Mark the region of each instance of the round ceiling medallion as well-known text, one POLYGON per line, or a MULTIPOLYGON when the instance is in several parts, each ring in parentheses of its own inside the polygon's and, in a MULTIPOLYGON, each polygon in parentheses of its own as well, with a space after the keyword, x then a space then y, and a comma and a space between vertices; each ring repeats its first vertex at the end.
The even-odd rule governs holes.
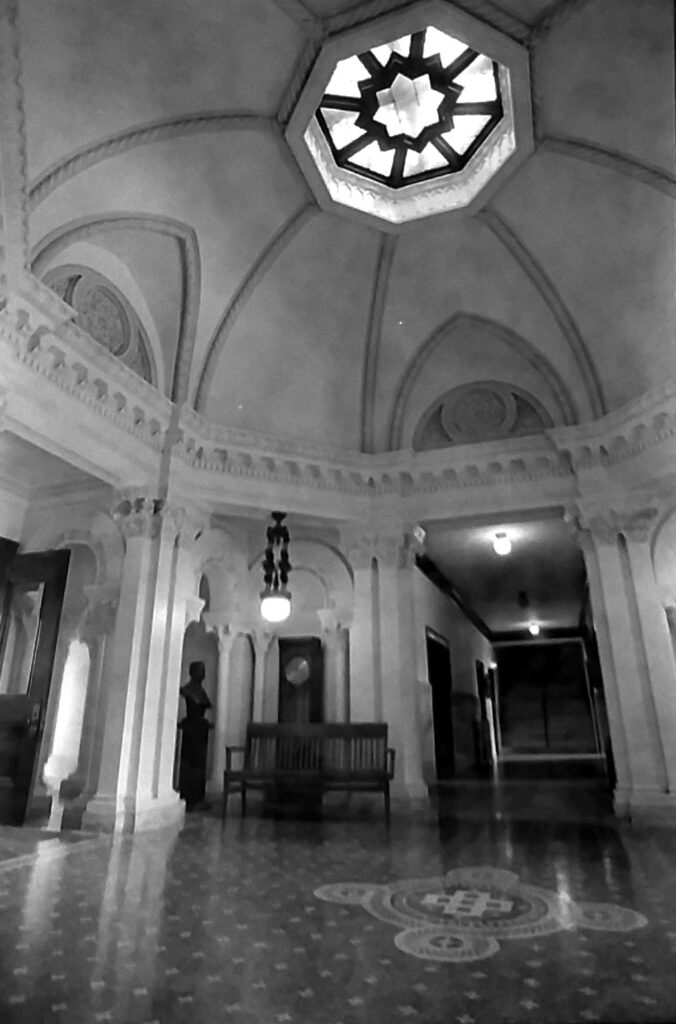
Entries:
POLYGON ((516 413, 514 400, 506 388, 502 389, 470 386, 462 389, 449 397, 441 408, 441 422, 449 437, 461 436, 469 441, 479 440, 509 432, 516 413))

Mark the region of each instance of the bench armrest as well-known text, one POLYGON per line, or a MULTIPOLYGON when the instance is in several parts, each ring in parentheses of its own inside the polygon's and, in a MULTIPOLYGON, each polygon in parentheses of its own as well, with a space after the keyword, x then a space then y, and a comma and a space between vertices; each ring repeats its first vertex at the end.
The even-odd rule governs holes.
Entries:
POLYGON ((233 754, 240 754, 244 755, 246 750, 245 746, 226 746, 226 770, 230 770, 232 767, 232 758, 233 754))
POLYGON ((386 754, 387 756, 387 771, 390 778, 394 777, 395 759, 396 754, 394 748, 387 748, 386 754))

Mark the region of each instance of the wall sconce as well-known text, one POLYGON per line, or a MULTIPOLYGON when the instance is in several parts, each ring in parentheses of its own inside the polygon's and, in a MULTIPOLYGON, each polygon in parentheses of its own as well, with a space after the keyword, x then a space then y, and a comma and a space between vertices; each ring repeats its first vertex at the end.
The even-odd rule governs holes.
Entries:
POLYGON ((494 535, 493 544, 494 552, 500 556, 509 555, 512 549, 512 543, 506 532, 500 531, 494 535))
POLYGON ((289 617, 291 610, 291 595, 287 588, 288 575, 291 570, 288 553, 289 531, 283 524, 286 514, 281 512, 271 512, 275 526, 269 526, 266 533, 267 541, 263 563, 264 581, 264 588, 260 595, 260 609, 262 617, 267 621, 273 623, 283 622, 289 617))

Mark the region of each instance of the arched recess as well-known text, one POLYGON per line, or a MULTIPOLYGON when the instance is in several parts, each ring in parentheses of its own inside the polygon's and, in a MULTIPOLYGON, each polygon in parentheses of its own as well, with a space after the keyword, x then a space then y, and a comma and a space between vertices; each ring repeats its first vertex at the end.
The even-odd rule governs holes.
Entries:
POLYGON ((539 434, 554 426, 553 419, 544 405, 531 393, 516 385, 494 380, 480 380, 450 389, 430 403, 419 419, 412 438, 412 448, 417 451, 539 434))
POLYGON ((44 279, 66 267, 87 268, 111 282, 125 298, 140 321, 150 347, 157 372, 156 386, 161 393, 166 394, 168 389, 167 374, 158 330, 144 294, 126 265, 121 259, 109 250, 94 244, 90 241, 81 241, 70 245, 54 259, 44 274, 44 279))
MULTIPOLYGON (((472 337, 492 340, 512 352, 531 368, 544 384, 554 407, 551 411, 562 424, 570 425, 578 421, 578 412, 570 394, 559 374, 546 357, 528 341, 503 325, 484 317, 460 312, 452 315, 434 330, 421 345, 410 361, 401 378, 394 400, 389 433, 389 446, 392 451, 406 446, 405 432, 412 435, 413 429, 405 423, 414 388, 426 367, 442 347, 457 340, 459 344, 471 344, 472 337)), ((491 377, 490 367, 477 367, 477 375, 481 377, 491 377)), ((449 389, 440 382, 439 397, 449 389)))
POLYGON ((178 246, 182 283, 181 310, 176 356, 173 368, 167 367, 167 374, 171 381, 169 394, 172 400, 179 403, 186 399, 199 310, 201 279, 201 271, 199 247, 196 233, 190 226, 171 218, 131 212, 99 215, 83 218, 69 223, 49 234, 36 246, 32 256, 31 269, 36 276, 41 277, 45 270, 58 254, 76 242, 85 240, 105 232, 119 230, 135 230, 152 232, 172 238, 178 246))

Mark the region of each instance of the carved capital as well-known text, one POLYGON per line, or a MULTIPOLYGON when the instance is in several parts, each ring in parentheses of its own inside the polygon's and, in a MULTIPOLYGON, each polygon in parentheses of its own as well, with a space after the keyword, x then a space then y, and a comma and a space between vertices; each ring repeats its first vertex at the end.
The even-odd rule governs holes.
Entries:
POLYGON ((574 513, 568 512, 566 517, 580 546, 585 550, 585 545, 593 542, 599 545, 615 545, 622 534, 629 543, 646 543, 649 539, 660 511, 655 507, 648 507, 637 509, 618 509, 610 507, 602 510, 597 509, 574 513))
POLYGON ((329 644, 335 640, 340 626, 335 609, 329 608, 317 610, 317 614, 320 621, 322 638, 325 643, 329 644))
POLYGON ((163 521, 163 503, 161 499, 144 496, 126 497, 117 502, 112 511, 112 517, 125 538, 130 539, 140 537, 154 538, 159 536, 163 521))
POLYGON ((185 614, 185 629, 193 622, 199 622, 205 603, 204 599, 197 596, 191 596, 186 599, 185 614))
POLYGON ((256 657, 265 657, 270 648, 275 637, 275 633, 262 629, 254 629, 251 634, 253 644, 256 657))

